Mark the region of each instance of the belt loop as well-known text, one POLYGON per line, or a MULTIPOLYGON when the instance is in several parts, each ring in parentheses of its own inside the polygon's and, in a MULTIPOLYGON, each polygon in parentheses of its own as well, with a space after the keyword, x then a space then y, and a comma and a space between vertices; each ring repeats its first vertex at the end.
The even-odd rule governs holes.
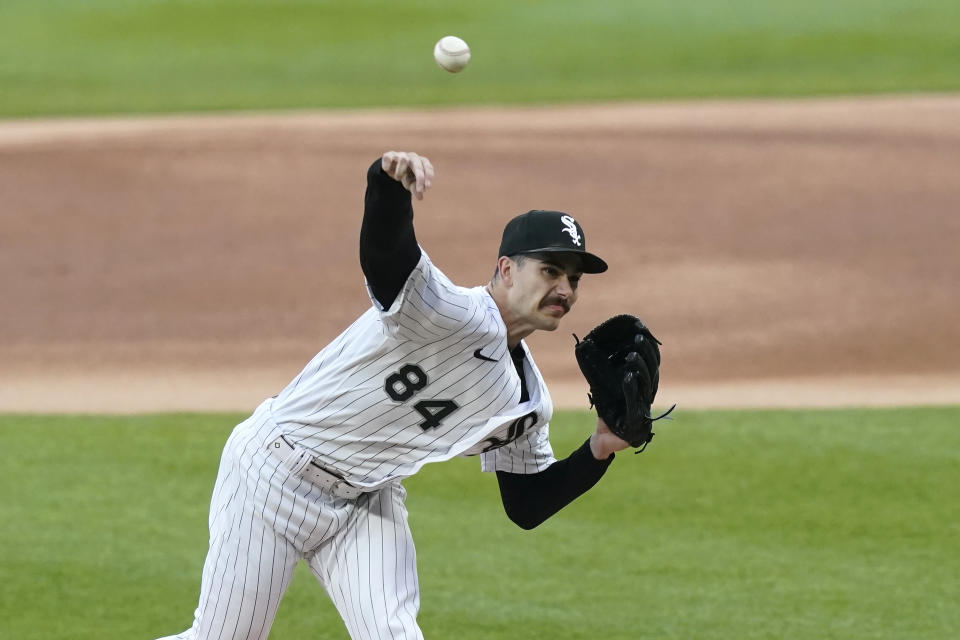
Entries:
POLYGON ((302 447, 292 445, 284 436, 280 436, 267 444, 267 449, 280 457, 281 464, 294 475, 316 484, 325 490, 340 498, 349 499, 355 499, 364 493, 362 489, 351 484, 341 477, 315 463, 312 452, 302 447))
POLYGON ((285 457, 283 463, 290 471, 294 475, 300 477, 312 460, 312 454, 307 450, 300 447, 293 447, 285 457))

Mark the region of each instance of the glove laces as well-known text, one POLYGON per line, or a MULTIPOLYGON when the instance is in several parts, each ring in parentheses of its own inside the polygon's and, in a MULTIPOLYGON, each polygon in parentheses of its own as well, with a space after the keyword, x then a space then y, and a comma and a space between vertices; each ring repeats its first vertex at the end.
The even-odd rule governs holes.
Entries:
MULTIPOLYGON (((675 402, 670 408, 660 415, 656 417, 646 416, 652 422, 663 419, 672 420, 669 416, 677 406, 675 402)), ((649 443, 651 442, 655 433, 651 431, 649 439, 639 448, 634 451, 634 454, 638 454, 644 451, 649 443)))

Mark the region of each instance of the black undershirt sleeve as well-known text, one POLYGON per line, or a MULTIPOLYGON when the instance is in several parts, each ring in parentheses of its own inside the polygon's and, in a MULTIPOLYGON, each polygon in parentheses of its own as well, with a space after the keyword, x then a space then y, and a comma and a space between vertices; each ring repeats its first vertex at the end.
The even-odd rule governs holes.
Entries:
POLYGON ((362 270, 375 297, 385 309, 391 306, 419 261, 421 252, 414 233, 411 195, 402 184, 383 173, 379 157, 368 169, 363 218, 360 235, 360 262, 362 270))
MULTIPOLYGON (((368 169, 363 218, 360 236, 360 265, 375 297, 385 309, 391 306, 421 257, 421 252, 414 233, 411 195, 401 184, 384 174, 379 157, 368 169)), ((497 475, 505 511, 512 521, 524 529, 534 528, 595 485, 605 472, 614 456, 602 461, 595 460, 590 450, 589 439, 567 458, 556 462, 543 471, 535 474, 515 474, 497 471, 497 475)))
POLYGON ((589 438, 582 446, 565 459, 557 461, 541 472, 530 474, 517 474, 498 471, 497 476, 504 509, 511 521, 527 531, 539 525, 596 484, 604 474, 614 458, 614 453, 607 460, 596 460, 591 452, 589 438))

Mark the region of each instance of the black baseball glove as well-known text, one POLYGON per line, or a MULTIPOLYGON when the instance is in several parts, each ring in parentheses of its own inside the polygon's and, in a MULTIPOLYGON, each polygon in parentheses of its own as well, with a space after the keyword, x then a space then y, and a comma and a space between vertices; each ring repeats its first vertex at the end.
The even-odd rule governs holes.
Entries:
POLYGON ((592 406, 614 434, 642 452, 653 438, 652 423, 667 416, 675 406, 656 418, 651 416, 651 408, 658 389, 660 357, 659 342, 639 319, 631 315, 617 315, 594 328, 581 340, 576 336, 575 354, 579 366, 590 387, 588 396, 592 406))

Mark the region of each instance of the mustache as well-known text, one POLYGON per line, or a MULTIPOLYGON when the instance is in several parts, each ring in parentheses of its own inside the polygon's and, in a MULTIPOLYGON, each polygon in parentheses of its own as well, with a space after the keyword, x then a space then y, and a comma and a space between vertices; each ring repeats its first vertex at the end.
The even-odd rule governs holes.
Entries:
POLYGON ((557 297, 548 297, 550 298, 545 298, 541 304, 541 307, 554 305, 558 305, 562 307, 565 312, 569 312, 570 308, 570 303, 565 299, 557 297))

